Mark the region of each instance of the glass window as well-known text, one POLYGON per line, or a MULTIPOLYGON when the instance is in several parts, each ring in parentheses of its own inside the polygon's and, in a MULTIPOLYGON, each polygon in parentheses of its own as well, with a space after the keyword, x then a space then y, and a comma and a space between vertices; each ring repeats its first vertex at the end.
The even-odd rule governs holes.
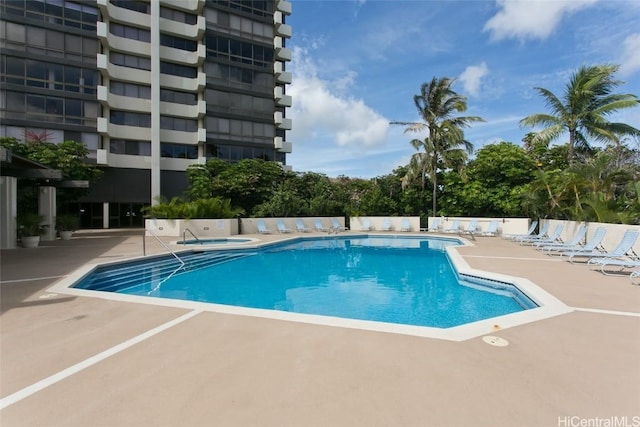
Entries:
POLYGON ((71 34, 65 34, 65 50, 68 52, 78 53, 82 53, 82 38, 71 34))
POLYGON ((84 101, 84 116, 90 118, 97 118, 98 116, 98 109, 99 104, 96 102, 84 101))
POLYGON ((27 112, 31 112, 40 113, 45 111, 45 97, 36 95, 27 95, 27 112))
POLYGON ((9 22, 4 22, 3 20, 3 24, 6 25, 6 34, 7 40, 15 43, 24 44, 26 40, 26 35, 25 26, 9 22))
POLYGON ((40 46, 44 47, 46 44, 46 31, 43 29, 35 27, 27 27, 27 44, 35 46, 40 46))

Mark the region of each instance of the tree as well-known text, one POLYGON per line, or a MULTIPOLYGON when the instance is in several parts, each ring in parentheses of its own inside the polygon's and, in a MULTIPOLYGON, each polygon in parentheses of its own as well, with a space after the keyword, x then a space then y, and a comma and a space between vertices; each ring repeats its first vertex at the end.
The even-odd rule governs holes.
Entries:
POLYGON ((585 148, 590 148, 588 137, 600 142, 619 144, 620 137, 628 135, 633 136, 640 135, 640 130, 623 123, 615 123, 607 120, 607 116, 619 110, 637 106, 640 102, 634 94, 616 94, 612 91, 623 82, 614 79, 613 75, 620 66, 610 65, 581 66, 572 76, 565 88, 561 99, 548 89, 538 87, 534 88, 544 99, 546 104, 550 111, 548 114, 539 113, 528 116, 520 121, 520 126, 533 127, 540 125, 547 126, 528 140, 533 144, 540 143, 547 144, 556 139, 568 131, 569 138, 567 159, 571 165, 574 160, 574 151, 577 146, 585 148))
POLYGON ((429 173, 432 183, 432 201, 433 215, 436 215, 437 207, 436 197, 437 187, 437 180, 436 175, 438 170, 450 167, 449 163, 464 164, 465 157, 461 156, 463 150, 470 154, 473 149, 472 144, 464 139, 464 129, 474 122, 483 122, 482 118, 475 116, 457 116, 456 114, 467 110, 467 98, 456 93, 452 87, 456 80, 447 77, 441 78, 434 77, 430 82, 421 84, 420 94, 414 96, 414 103, 422 122, 390 122, 393 124, 406 126, 405 132, 415 132, 428 131, 428 136, 422 141, 411 140, 411 144, 418 149, 425 148, 425 155, 416 156, 412 165, 410 176, 419 176, 424 180, 425 175, 429 173))

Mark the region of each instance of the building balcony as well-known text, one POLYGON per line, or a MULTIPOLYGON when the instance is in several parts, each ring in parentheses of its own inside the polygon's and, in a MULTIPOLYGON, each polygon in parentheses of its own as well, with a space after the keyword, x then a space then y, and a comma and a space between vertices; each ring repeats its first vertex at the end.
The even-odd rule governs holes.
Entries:
POLYGON ((275 5, 276 3, 276 10, 286 15, 291 15, 292 11, 292 3, 288 1, 284 0, 276 0, 275 5))
POLYGON ((284 94, 284 92, 283 87, 277 85, 274 89, 274 99, 276 100, 276 104, 280 106, 290 107, 292 104, 292 100, 291 96, 284 94))
POLYGON ((292 76, 291 73, 284 71, 284 63, 279 61, 275 61, 274 64, 274 73, 276 77, 276 81, 279 83, 287 84, 291 84, 292 80, 292 76))
POLYGON ((98 22, 97 25, 96 30, 98 38, 106 45, 115 50, 125 52, 136 55, 149 57, 151 52, 150 43, 143 42, 136 40, 129 39, 113 35, 108 32, 107 24, 103 22, 98 22))
POLYGON ((202 133, 199 128, 197 132, 189 132, 173 130, 165 129, 160 129, 160 138, 162 142, 173 143, 185 144, 190 145, 196 145, 199 143, 206 141, 206 129, 202 133))
POLYGON ((187 65, 201 65, 206 58, 206 46, 200 43, 197 50, 193 52, 183 50, 164 46, 160 46, 160 55, 161 59, 171 62, 187 65))
POLYGON ((182 10, 190 13, 199 14, 202 10, 205 5, 206 0, 160 0, 161 5, 170 7, 174 9, 182 10))
POLYGON ((148 14, 137 12, 129 9, 117 7, 108 0, 97 0, 97 5, 104 17, 109 17, 109 21, 121 23, 135 23, 137 27, 150 28, 150 15, 148 14))
POLYGON ((151 128, 146 128, 133 126, 117 125, 108 122, 108 119, 100 116, 97 120, 97 129, 99 133, 114 139, 124 139, 151 140, 151 128))
POLYGON ((151 112, 151 101, 148 99, 138 98, 118 95, 108 92, 108 88, 101 85, 97 87, 97 97, 99 102, 104 106, 108 106, 113 109, 146 113, 151 112))
POLYGON ((280 129, 290 130, 292 127, 292 123, 291 119, 290 119, 283 117, 283 113, 277 110, 274 114, 274 121, 277 127, 280 129))
POLYGON ((168 115, 185 118, 203 118, 206 114, 206 101, 202 100, 195 105, 191 105, 179 104, 167 102, 160 102, 160 113, 164 115, 168 115))
POLYGON ((280 61, 291 61, 292 57, 292 50, 288 48, 278 47, 275 49, 276 53, 276 59, 280 61))
POLYGON ((283 141, 282 137, 275 137, 274 140, 274 145, 275 149, 281 152, 287 153, 291 153, 292 151, 292 144, 291 142, 283 141))
POLYGON ((162 32, 186 39, 199 40, 206 30, 206 20, 204 16, 198 16, 197 22, 195 25, 182 23, 164 18, 160 18, 160 28, 162 28, 162 32))
POLYGON ((192 79, 188 78, 164 74, 160 74, 160 83, 162 87, 179 90, 185 91, 196 92, 203 90, 206 85, 206 74, 203 72, 199 72, 197 78, 192 79))
POLYGON ((292 27, 289 25, 281 23, 277 23, 276 25, 275 23, 275 31, 278 36, 285 38, 291 38, 292 34, 292 27))

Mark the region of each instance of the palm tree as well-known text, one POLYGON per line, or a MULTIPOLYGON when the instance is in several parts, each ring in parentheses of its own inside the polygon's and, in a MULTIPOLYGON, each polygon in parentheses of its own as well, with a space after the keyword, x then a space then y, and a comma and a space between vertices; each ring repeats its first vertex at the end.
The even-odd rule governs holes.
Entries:
POLYGON ((415 153, 409 169, 415 177, 420 172, 423 188, 426 175, 430 175, 433 185, 433 215, 436 216, 436 195, 437 183, 436 174, 439 169, 444 169, 464 163, 465 157, 473 151, 473 145, 464 139, 463 128, 469 127, 471 123, 485 121, 481 118, 476 116, 456 116, 457 113, 467 111, 467 99, 451 89, 456 80, 447 77, 441 78, 434 77, 430 82, 421 84, 420 94, 414 96, 414 103, 423 122, 391 122, 391 124, 406 126, 405 132, 420 132, 428 129, 428 136, 423 140, 412 140, 411 144, 417 149, 424 148, 424 153, 415 153))
POLYGON ((623 123, 608 122, 607 116, 619 110, 637 106, 640 102, 634 94, 613 94, 613 90, 623 82, 613 79, 613 75, 620 66, 612 65, 581 66, 572 76, 565 89, 561 99, 547 89, 537 87, 535 88, 545 100, 547 107, 551 110, 549 114, 540 113, 531 115, 521 120, 519 125, 530 127, 541 125, 546 127, 534 135, 530 142, 548 144, 567 131, 569 136, 568 162, 573 165, 574 149, 577 145, 589 149, 588 137, 603 142, 619 143, 619 137, 627 135, 635 136, 640 135, 640 130, 623 123))
POLYGON ((427 137, 422 140, 418 139, 413 139, 410 143, 418 152, 413 155, 410 162, 407 174, 407 179, 413 179, 419 176, 421 180, 422 188, 424 190, 427 175, 431 178, 432 188, 432 203, 433 215, 436 216, 437 202, 437 189, 438 185, 437 174, 438 170, 453 169, 457 169, 460 173, 469 155, 473 150, 473 146, 470 142, 458 137, 451 137, 456 132, 450 132, 449 127, 450 123, 444 122, 440 128, 439 126, 433 134, 437 137, 433 140, 427 137))

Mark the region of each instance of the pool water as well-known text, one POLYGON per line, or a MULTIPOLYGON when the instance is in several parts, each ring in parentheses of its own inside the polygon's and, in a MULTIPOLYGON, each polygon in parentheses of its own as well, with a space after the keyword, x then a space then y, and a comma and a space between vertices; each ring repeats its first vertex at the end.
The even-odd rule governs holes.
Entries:
POLYGON ((302 238, 257 249, 194 252, 180 257, 186 262, 183 269, 173 257, 114 266, 99 267, 74 287, 138 295, 206 302, 227 305, 420 326, 446 328, 520 311, 534 307, 516 287, 505 283, 495 286, 487 281, 459 278, 450 263, 444 249, 448 245, 458 244, 457 240, 414 237, 364 236, 360 237, 302 238))

